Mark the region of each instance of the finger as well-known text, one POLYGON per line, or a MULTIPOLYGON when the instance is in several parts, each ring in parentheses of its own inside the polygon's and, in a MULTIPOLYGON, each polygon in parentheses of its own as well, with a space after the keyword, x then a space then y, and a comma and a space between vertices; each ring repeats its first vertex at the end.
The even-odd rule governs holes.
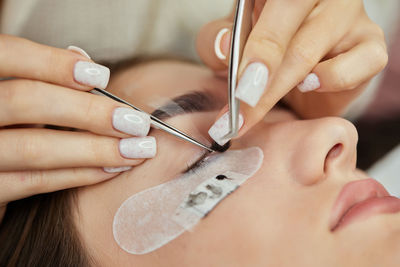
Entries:
MULTIPOLYGON (((273 77, 268 88, 262 96, 256 107, 253 108, 247 105, 241 105, 241 111, 245 119, 245 124, 239 134, 239 136, 243 135, 249 129, 263 118, 268 111, 293 88, 297 86, 305 77, 348 31, 349 27, 353 24, 362 6, 359 1, 341 1, 333 1, 321 2, 327 5, 320 8, 323 10, 314 16, 298 30, 289 45, 282 62, 273 77), (343 15, 343 10, 346 10, 346 16, 343 15)), ((256 77, 261 76, 258 73, 256 77)))
POLYGON ((253 107, 257 104, 267 86, 270 77, 273 77, 280 65, 291 40, 299 28, 318 0, 295 1, 269 0, 266 3, 255 26, 251 32, 245 47, 241 63, 240 62, 239 73, 241 76, 236 93, 236 97, 247 104, 253 107))
POLYGON ((93 63, 86 57, 75 52, 39 44, 22 38, 1 34, 0 39, 0 62, 0 77, 16 77, 44 81, 80 90, 88 90, 93 87, 106 88, 109 78, 109 69, 101 65, 93 63))
POLYGON ((96 135, 86 132, 79 132, 61 131, 46 129, 9 129, 0 131, 0 171, 32 170, 53 169, 77 167, 99 167, 134 166, 143 162, 143 159, 155 157, 156 152, 156 143, 155 138, 150 136, 144 137, 136 137, 121 139, 96 135))
POLYGON ((150 117, 146 114, 134 110, 108 98, 59 86, 43 82, 26 80, 10 80, 0 82, 0 126, 16 124, 46 124, 76 128, 90 131, 98 134, 119 137, 126 137, 126 134, 138 136, 145 136, 149 132, 150 124, 150 117))
POLYGON ((209 67, 215 71, 220 71, 226 69, 228 64, 228 57, 230 44, 232 24, 232 20, 228 18, 214 21, 209 23, 202 28, 199 33, 196 42, 196 46, 198 54, 204 63, 209 67))
POLYGON ((386 47, 383 42, 372 40, 359 44, 349 51, 333 58, 320 63, 314 68, 313 73, 307 75, 303 82, 297 88, 302 92, 306 92, 316 90, 316 92, 336 92, 355 89, 361 84, 369 80, 383 69, 387 65, 388 57, 386 47))
POLYGON ((105 172, 100 168, 72 168, 68 169, 48 170, 15 172, 0 172, 0 203, 5 203, 38 194, 56 191, 71 188, 94 184, 101 182, 116 176, 120 173, 109 173, 105 172))

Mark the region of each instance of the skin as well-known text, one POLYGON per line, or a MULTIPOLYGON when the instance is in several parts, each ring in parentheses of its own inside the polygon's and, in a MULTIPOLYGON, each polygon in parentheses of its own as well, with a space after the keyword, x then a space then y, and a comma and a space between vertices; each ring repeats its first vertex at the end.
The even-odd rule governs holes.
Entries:
MULTIPOLYGON (((150 134, 158 139, 158 156, 129 171, 103 183, 78 189, 78 206, 75 220, 83 241, 98 266, 294 266, 350 266, 398 266, 400 262, 400 214, 389 214, 374 216, 366 220, 355 222, 333 232, 329 228, 329 220, 332 207, 342 187, 350 181, 367 178, 365 174, 355 168, 357 133, 353 125, 344 119, 331 117, 311 120, 299 120, 288 111, 273 110, 247 134, 233 142, 231 150, 257 145, 264 151, 265 159, 261 169, 239 189, 225 199, 204 219, 197 225, 193 232, 187 232, 158 250, 144 255, 131 255, 119 248, 113 238, 112 229, 113 216, 121 204, 130 196, 147 188, 160 184, 177 177, 190 161, 197 157, 200 149, 188 143, 179 140, 161 131, 154 130, 150 134), (337 144, 342 144, 342 149, 337 154, 330 150, 337 144)), ((135 103, 149 103, 157 105, 165 100, 165 91, 169 91, 169 98, 186 93, 189 88, 195 90, 206 88, 224 105, 225 81, 215 78, 207 69, 186 63, 170 62, 154 62, 130 69, 115 77, 110 86, 115 93, 135 103)), ((167 121, 190 134, 197 135, 200 131, 204 137, 218 110, 218 106, 216 111, 181 115, 167 121)))
MULTIPOLYGON (((124 106, 106 98, 87 94, 91 86, 77 81, 73 74, 75 64, 79 61, 92 61, 85 53, 51 47, 13 36, 0 34, 0 51, 8 51, 0 55, 6 64, 0 64, 0 77, 12 77, 17 79, 0 81, 0 173, 0 222, 7 205, 11 201, 37 194, 101 182, 117 175, 104 172, 101 167, 111 167, 123 165, 134 166, 143 163, 143 159, 128 159, 119 154, 118 145, 121 138, 130 137, 125 133, 118 131, 112 127, 111 118, 115 108, 124 106), (86 132, 56 131, 41 128, 43 124, 81 129, 86 132)), ((239 77, 250 62, 262 62, 268 67, 270 74, 265 93, 255 108, 242 104, 241 112, 247 121, 239 133, 239 137, 255 126, 276 103, 283 98, 295 112, 305 118, 314 118, 324 116, 341 115, 350 102, 364 90, 368 81, 386 65, 387 53, 382 30, 368 18, 364 10, 362 0, 308 0, 300 1, 278 0, 255 0, 254 25, 245 48, 239 71, 239 77), (311 71, 319 77, 321 88, 305 95, 293 89, 311 71)), ((215 56, 214 43, 217 33, 223 28, 232 28, 233 12, 229 17, 209 23, 199 32, 197 44, 199 55, 210 68, 218 72, 226 72, 228 60, 222 61, 215 56)), ((221 49, 227 55, 230 32, 222 38, 221 49)), ((214 119, 226 111, 226 107, 221 106, 222 111, 215 114, 214 119)))
MULTIPOLYGON (((239 132, 239 137, 244 134, 265 117, 274 105, 283 98, 297 114, 304 118, 317 118, 323 116, 342 116, 346 111, 347 105, 363 92, 370 79, 384 68, 388 60, 384 35, 380 27, 370 20, 364 9, 363 0, 307 0, 301 1, 279 0, 254 0, 255 6, 253 14, 253 27, 245 45, 238 72, 239 80, 249 64, 256 62, 264 64, 269 69, 269 77, 264 93, 254 108, 242 102, 241 111, 247 123, 239 132), (293 89, 310 73, 315 73, 319 80, 321 86, 314 91, 305 94, 293 89)), ((230 16, 213 21, 204 26, 198 35, 197 44, 197 50, 204 63, 218 73, 226 76, 229 57, 230 41, 234 15, 234 9, 230 16), (230 29, 221 39, 220 48, 226 59, 222 60, 215 55, 214 45, 217 34, 224 28, 230 29)), ((226 112, 225 106, 217 117, 226 112)))
POLYGON ((96 183, 114 177, 117 173, 105 173, 102 168, 123 165, 133 166, 142 163, 145 159, 128 159, 119 154, 118 145, 121 138, 133 137, 113 128, 112 117, 115 109, 124 105, 107 98, 87 93, 91 86, 77 82, 74 77, 74 66, 78 61, 94 62, 84 55, 70 50, 56 48, 40 44, 21 38, 0 34, 0 46, 5 53, 1 54, 3 60, 0 66, 0 77, 11 77, 15 79, 0 80, 0 222, 8 202, 37 194, 96 183), (59 131, 43 128, 44 124, 84 130, 84 132, 70 131, 59 131), (103 147, 101 151, 96 148, 103 147))

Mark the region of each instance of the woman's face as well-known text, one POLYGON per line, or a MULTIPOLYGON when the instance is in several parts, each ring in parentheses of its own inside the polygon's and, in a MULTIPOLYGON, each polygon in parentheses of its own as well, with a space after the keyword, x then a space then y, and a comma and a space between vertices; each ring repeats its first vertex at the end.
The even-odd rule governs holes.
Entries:
MULTIPOLYGON (((186 232, 161 248, 145 255, 132 255, 121 249, 114 240, 112 230, 113 218, 120 205, 133 194, 175 178, 202 153, 200 148, 155 129, 150 133, 157 138, 158 152, 157 156, 109 181, 77 190, 79 210, 76 223, 89 252, 97 262, 105 266, 308 266, 400 266, 400 213, 388 213, 387 209, 375 203, 358 209, 335 228, 340 213, 344 212, 340 207, 362 195, 375 194, 376 186, 366 183, 360 184, 358 193, 349 193, 357 184, 349 185, 338 205, 337 199, 346 183, 367 178, 365 174, 355 169, 357 133, 352 124, 340 118, 325 118, 313 120, 297 120, 287 111, 273 110, 254 129, 239 140, 233 141, 231 149, 241 149, 256 145, 264 151, 264 161, 258 172, 238 189, 221 202, 207 217, 200 221, 193 232, 186 232), (385 214, 377 215, 381 209, 385 214)), ((201 67, 186 63, 164 61, 144 64, 115 75, 109 86, 114 93, 150 111, 149 105, 157 108, 167 100, 189 92, 198 91, 211 96, 213 107, 207 106, 210 111, 185 114, 168 119, 169 123, 200 139, 208 136, 207 132, 219 110, 226 102, 225 96, 226 83, 201 67)))

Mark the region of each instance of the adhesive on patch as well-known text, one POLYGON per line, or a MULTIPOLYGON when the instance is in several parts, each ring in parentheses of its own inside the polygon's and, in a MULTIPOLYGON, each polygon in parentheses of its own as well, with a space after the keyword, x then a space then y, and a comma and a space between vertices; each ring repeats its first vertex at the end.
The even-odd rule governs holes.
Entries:
POLYGON ((262 150, 257 147, 240 150, 233 150, 211 156, 198 168, 166 183, 147 189, 132 196, 122 203, 115 215, 113 223, 113 230, 114 238, 120 247, 127 252, 133 254, 143 254, 151 252, 161 247, 177 237, 186 230, 192 228, 222 200, 244 182, 256 173, 262 164, 263 156, 262 150))

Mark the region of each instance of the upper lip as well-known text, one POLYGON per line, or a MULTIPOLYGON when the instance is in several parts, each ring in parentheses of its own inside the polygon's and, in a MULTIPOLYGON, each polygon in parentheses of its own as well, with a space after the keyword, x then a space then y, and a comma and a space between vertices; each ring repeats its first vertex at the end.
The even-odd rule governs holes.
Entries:
POLYGON ((340 222, 341 218, 345 215, 348 210, 356 204, 372 198, 376 198, 389 196, 389 194, 383 186, 378 182, 373 179, 369 178, 369 179, 358 180, 347 183, 342 189, 337 198, 332 210, 330 224, 330 229, 333 230, 337 227, 340 222))

